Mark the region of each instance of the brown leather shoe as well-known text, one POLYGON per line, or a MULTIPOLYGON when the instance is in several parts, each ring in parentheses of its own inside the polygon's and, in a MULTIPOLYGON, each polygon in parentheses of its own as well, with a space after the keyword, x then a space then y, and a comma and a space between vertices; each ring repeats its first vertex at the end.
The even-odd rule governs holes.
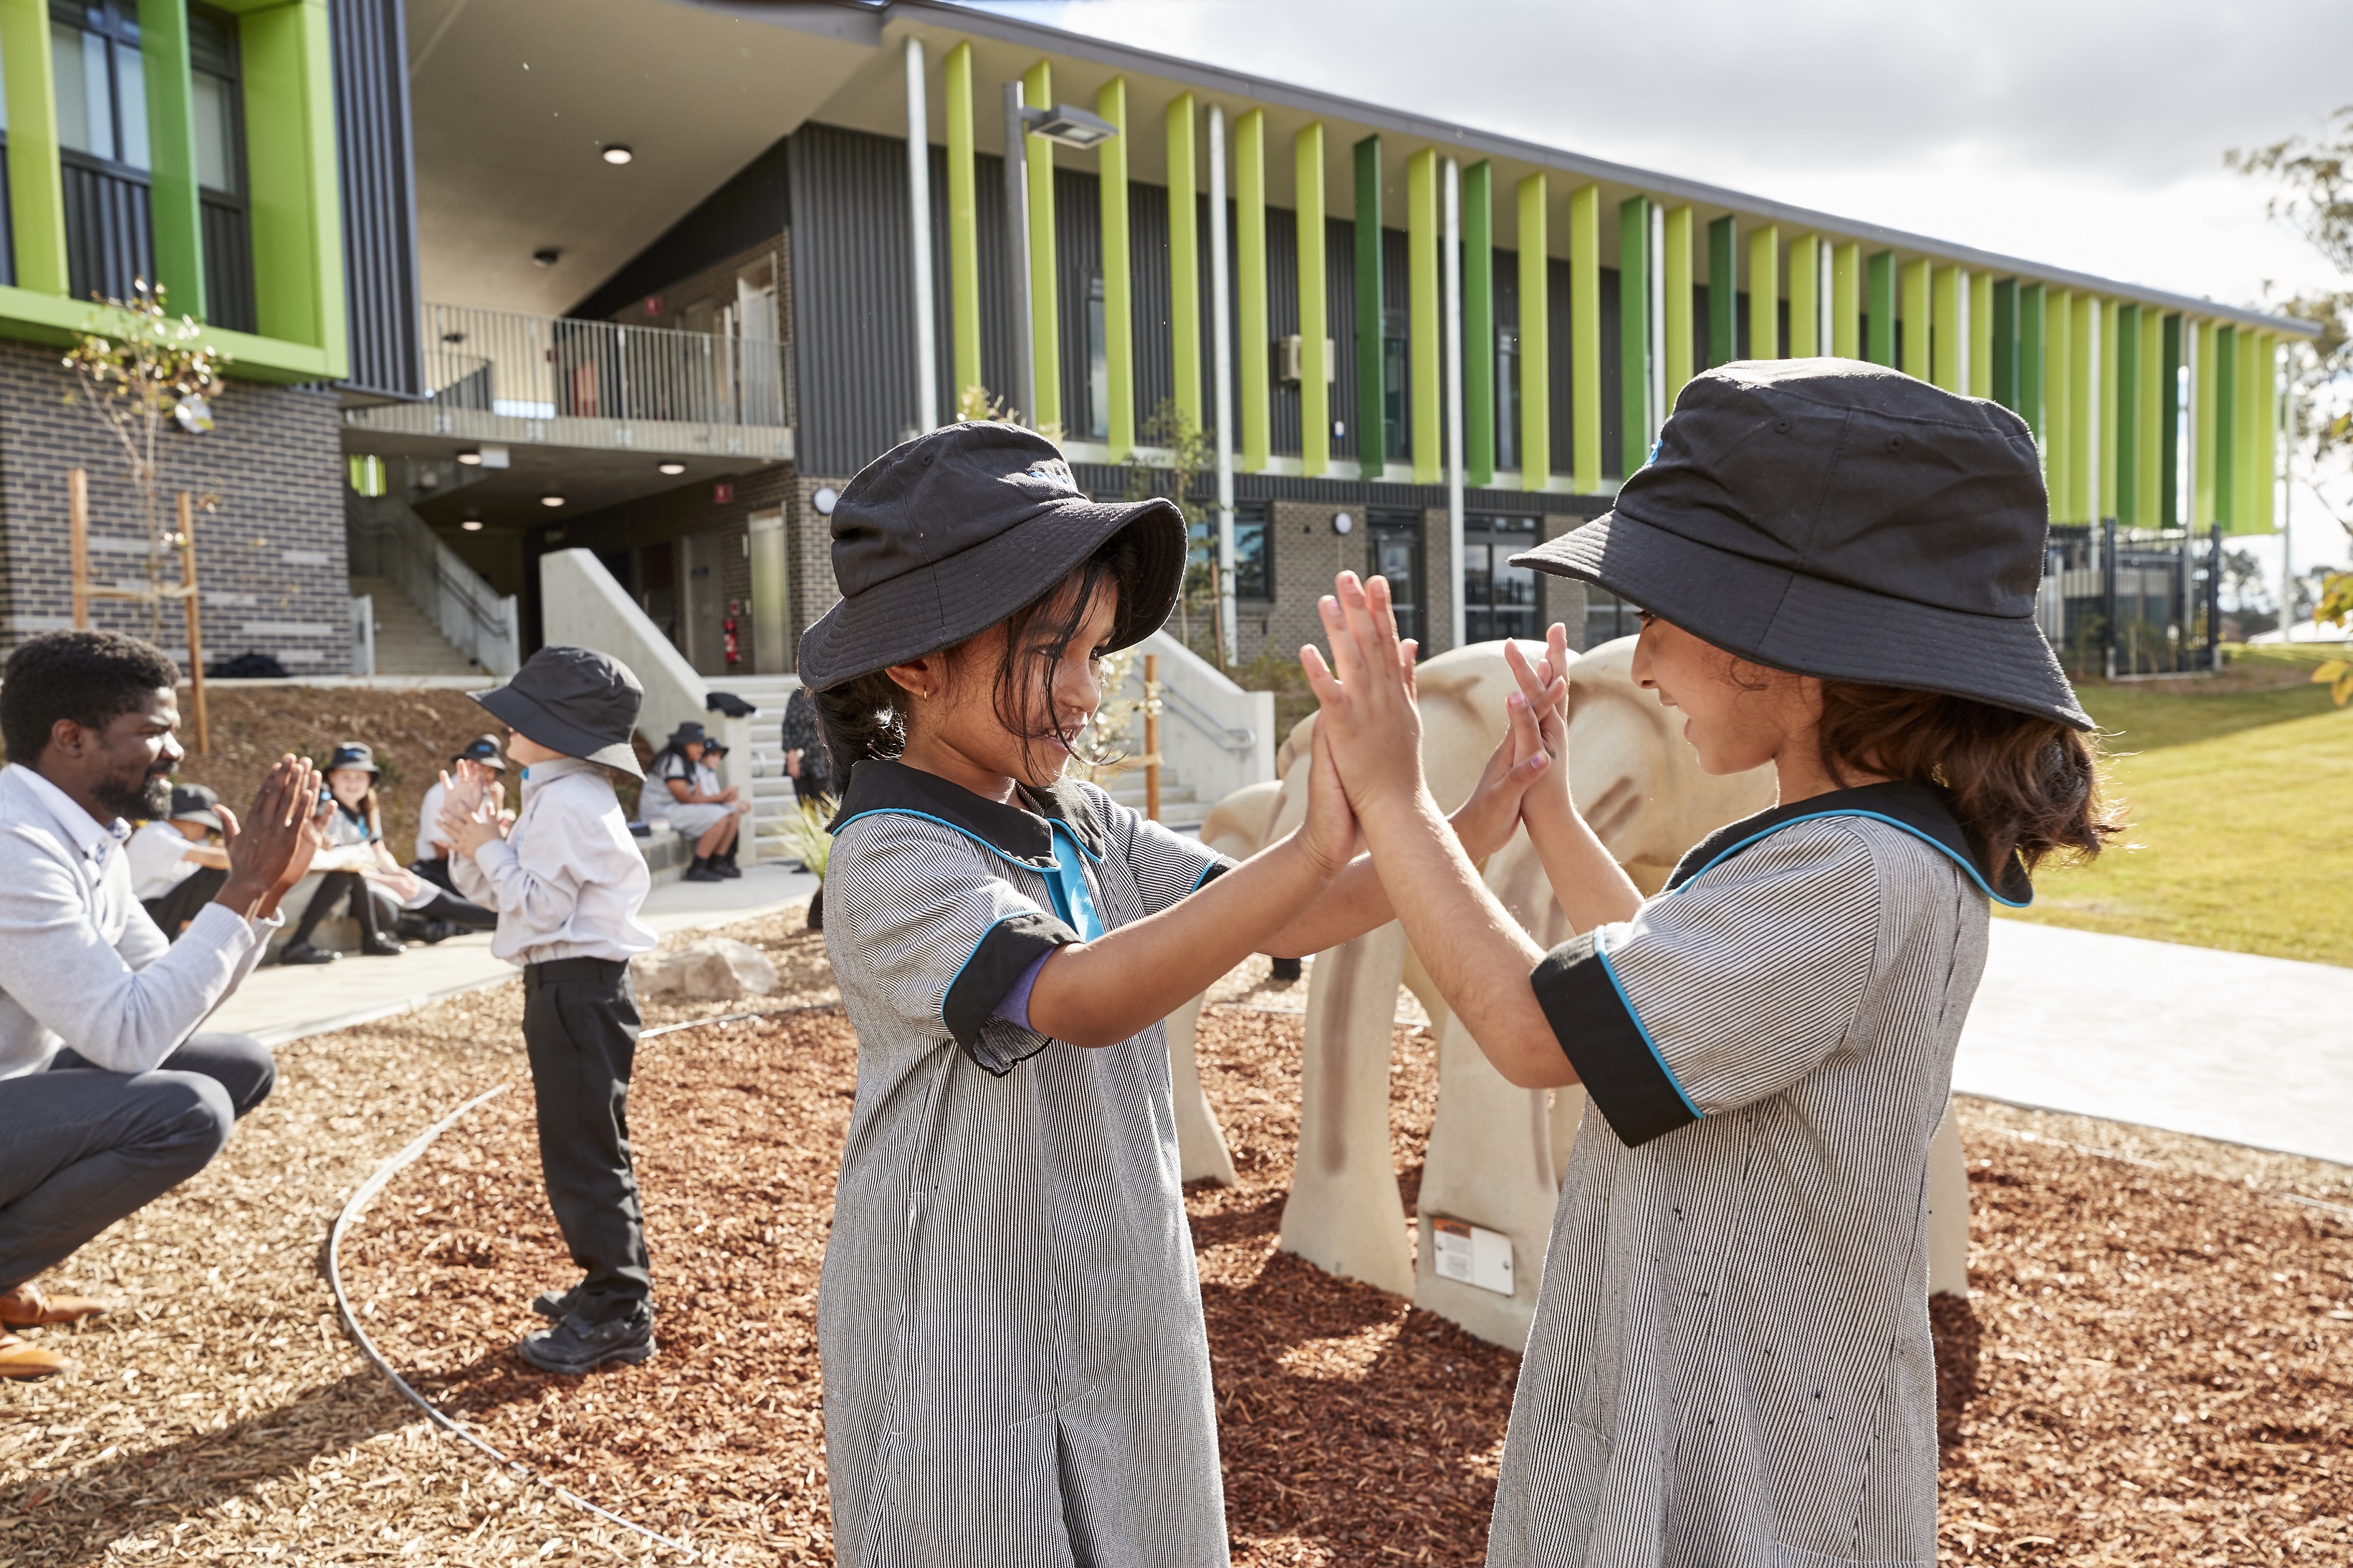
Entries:
POLYGON ((57 1375, 66 1366, 63 1359, 55 1353, 11 1334, 0 1333, 0 1379, 18 1381, 35 1381, 57 1375))
POLYGON ((49 1296, 27 1281, 0 1295, 0 1324, 11 1329, 79 1322, 108 1312, 106 1304, 93 1300, 67 1295, 49 1296))

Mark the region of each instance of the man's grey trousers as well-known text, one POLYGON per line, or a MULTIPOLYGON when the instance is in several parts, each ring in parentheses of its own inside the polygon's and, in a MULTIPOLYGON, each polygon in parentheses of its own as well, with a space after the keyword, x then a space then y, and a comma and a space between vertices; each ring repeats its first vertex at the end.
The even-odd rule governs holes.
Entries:
POLYGON ((235 1122, 268 1098, 277 1073, 269 1050, 249 1036, 200 1033, 181 1045, 155 1069, 136 1075, 100 1071, 70 1049, 59 1051, 47 1070, 0 1080, 0 1290, 9 1289, 68 1258, 113 1222, 142 1207, 205 1167, 225 1146, 235 1122))

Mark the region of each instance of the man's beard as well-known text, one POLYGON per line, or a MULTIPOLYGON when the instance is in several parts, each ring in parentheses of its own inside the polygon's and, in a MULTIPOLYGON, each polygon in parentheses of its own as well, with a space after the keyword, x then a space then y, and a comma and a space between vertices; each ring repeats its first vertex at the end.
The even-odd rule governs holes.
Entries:
POLYGON ((142 773, 134 778, 110 780, 97 795, 98 803, 105 810, 121 818, 159 819, 169 814, 171 800, 171 784, 169 773, 142 773))

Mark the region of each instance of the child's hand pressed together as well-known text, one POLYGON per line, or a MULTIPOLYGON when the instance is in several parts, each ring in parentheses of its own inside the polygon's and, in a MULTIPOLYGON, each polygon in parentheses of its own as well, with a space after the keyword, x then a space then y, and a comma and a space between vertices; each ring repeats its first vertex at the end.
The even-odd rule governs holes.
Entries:
POLYGON ((1504 657, 1520 688, 1520 696, 1533 716, 1540 742, 1551 763, 1528 789, 1520 805, 1521 815, 1532 821, 1546 814, 1575 814, 1570 795, 1568 759, 1568 656, 1566 626, 1556 622, 1548 629, 1546 653, 1532 666, 1516 642, 1505 642, 1504 657))

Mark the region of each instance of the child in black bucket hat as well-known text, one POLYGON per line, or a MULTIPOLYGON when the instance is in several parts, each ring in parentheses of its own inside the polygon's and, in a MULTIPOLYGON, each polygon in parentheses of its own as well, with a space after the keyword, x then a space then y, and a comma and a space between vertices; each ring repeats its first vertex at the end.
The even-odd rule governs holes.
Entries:
MULTIPOLYGON (((2097 801, 2089 724, 2032 619, 2047 516, 2032 438, 2015 415, 1874 366, 1818 360, 1728 364, 1687 384, 1651 464, 1626 481, 1612 513, 1514 562, 1596 583, 1644 608, 1635 677, 1686 715, 1686 735, 1710 773, 1776 767, 1780 804, 1694 847, 1657 897, 1644 900, 1577 813, 1556 766, 1523 796, 1522 815, 1577 937, 1547 955, 1520 933, 1431 816, 1418 771, 1409 647, 1398 642, 1385 583, 1344 577, 1323 608, 1337 670, 1303 653, 1339 773, 1361 822, 1416 950, 1492 1063, 1517 1086, 1585 1085, 1590 1103, 1562 1192, 1503 1456, 1487 1562, 1496 1565, 1933 1563, 1936 1555, 1936 1384, 1926 1297, 1926 1149, 1947 1100, 1953 1053, 1987 954, 1989 902, 2025 903, 2031 869, 2052 854, 2095 855, 2114 827, 2097 801)), ((1551 751, 1565 747, 1567 710, 1542 684, 1568 662, 1561 626, 1537 668, 1508 650, 1551 751)))
POLYGON ((473 694, 477 702, 512 729, 505 755, 522 767, 522 806, 510 827, 499 810, 489 761, 461 760, 455 779, 445 773, 441 836, 449 845, 452 875, 467 897, 499 915, 491 951, 522 968, 525 990, 524 1035, 536 1099, 539 1148, 550 1205, 583 1279, 570 1289, 544 1292, 531 1306, 554 1322, 521 1342, 522 1357, 544 1371, 578 1375, 607 1362, 640 1363, 654 1353, 649 1256, 628 1132, 627 1100, 640 1020, 628 961, 657 944, 637 916, 651 885, 649 869, 628 830, 611 774, 642 777, 630 741, 644 692, 636 676, 617 659, 583 647, 554 646, 538 650, 503 687, 473 694))
MULTIPOLYGON (((841 600, 802 640, 799 666, 846 783, 827 874, 827 948, 860 1044, 859 1079, 818 1300, 835 1546, 842 1563, 1224 1563, 1227 1541, 1205 1328, 1179 1183, 1164 1017, 1250 953, 1321 951, 1391 918, 1324 759, 1301 830, 1240 867, 1062 775, 1101 699, 1096 659, 1150 636, 1172 609, 1186 564, 1185 522, 1168 500, 1099 504, 1082 494, 1051 443, 1008 424, 962 424, 927 434, 880 458, 844 488, 831 518, 841 600)), ((1546 764, 1533 721, 1524 719, 1455 824, 1472 855, 1491 853, 1512 829, 1521 789, 1546 764)))

